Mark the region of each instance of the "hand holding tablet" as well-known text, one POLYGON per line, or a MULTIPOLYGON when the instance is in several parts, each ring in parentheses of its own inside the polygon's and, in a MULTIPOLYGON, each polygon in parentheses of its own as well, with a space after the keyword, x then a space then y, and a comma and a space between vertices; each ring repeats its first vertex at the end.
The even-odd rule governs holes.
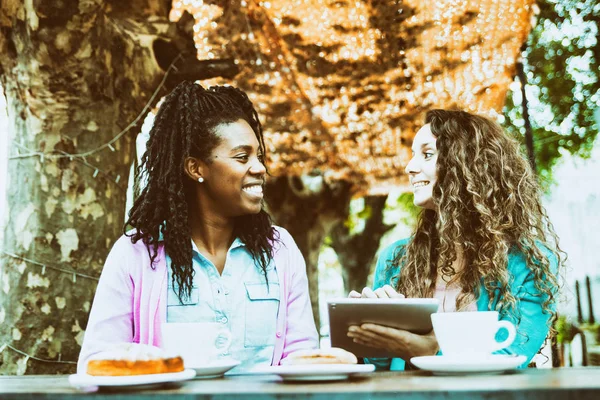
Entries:
POLYGON ((407 299, 390 288, 383 287, 375 291, 363 290, 362 294, 355 292, 350 294, 351 298, 329 300, 328 306, 332 346, 344 348, 359 357, 397 357, 405 351, 401 342, 409 336, 419 335, 421 337, 413 343, 417 352, 428 352, 430 347, 438 347, 432 332, 431 314, 436 312, 438 308, 438 299, 407 299), (367 329, 352 328, 352 333, 349 328, 362 326, 367 329))

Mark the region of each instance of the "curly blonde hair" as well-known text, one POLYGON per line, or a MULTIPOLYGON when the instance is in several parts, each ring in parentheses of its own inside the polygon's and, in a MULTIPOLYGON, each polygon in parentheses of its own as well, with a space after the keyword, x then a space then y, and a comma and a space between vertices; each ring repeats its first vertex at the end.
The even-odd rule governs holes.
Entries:
POLYGON ((426 119, 436 140, 438 155, 436 167, 437 178, 433 188, 433 201, 436 209, 424 209, 420 214, 414 234, 404 248, 396 250, 391 267, 402 266, 397 281, 397 290, 409 297, 433 297, 438 274, 461 287, 462 291, 456 299, 456 309, 460 311, 479 298, 482 283, 490 298, 489 310, 497 298, 495 309, 503 315, 511 314, 519 322, 517 302, 509 287, 511 277, 507 267, 510 250, 518 250, 525 256, 527 265, 533 275, 535 287, 543 297, 542 311, 551 315, 550 325, 556 315, 554 308, 559 286, 560 269, 563 263, 557 236, 540 200, 541 192, 535 177, 528 162, 521 153, 519 143, 507 135, 501 126, 488 118, 461 111, 433 110, 427 113, 426 119), (460 244, 465 267, 457 273, 452 266, 457 257, 456 244, 460 244))

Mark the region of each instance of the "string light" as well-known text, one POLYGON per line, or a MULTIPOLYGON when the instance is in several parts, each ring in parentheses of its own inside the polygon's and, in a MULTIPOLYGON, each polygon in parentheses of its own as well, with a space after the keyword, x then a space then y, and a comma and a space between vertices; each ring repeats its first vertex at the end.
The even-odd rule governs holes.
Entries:
MULTIPOLYGON (((110 182, 114 183, 117 188, 126 193, 126 188, 118 184, 120 180, 120 175, 113 179, 111 175, 92 164, 88 162, 85 157, 77 157, 62 151, 57 151, 58 154, 45 154, 49 159, 56 162, 57 159, 68 157, 70 161, 76 161, 81 163, 94 170, 92 177, 95 178, 99 175, 105 178, 110 182)), ((28 153, 10 157, 10 159, 37 156, 40 158, 40 162, 43 163, 45 159, 44 157, 44 153, 34 151, 23 146, 13 140, 14 145, 24 150, 28 151, 28 153)))
MULTIPOLYGON (((72 276, 72 282, 76 283, 77 276, 92 280, 99 281, 99 277, 92 276, 64 268, 49 265, 32 260, 25 257, 1 250, 0 251, 1 253, 7 256, 24 261, 35 266, 41 267, 41 274, 45 275, 46 267, 62 273, 69 274, 72 276)), ((26 363, 30 359, 42 362, 48 363, 71 364, 78 364, 73 361, 61 361, 61 354, 58 355, 58 360, 43 359, 24 352, 6 343, 0 347, 0 354, 7 348, 8 348, 19 354, 25 356, 24 362, 26 363)))
POLYGON ((17 353, 26 357, 24 361, 26 364, 28 360, 31 359, 41 362, 49 363, 64 364, 78 364, 74 361, 62 361, 60 352, 58 360, 54 360, 44 359, 31 355, 10 345, 5 343, 0 348, 0 354, 7 348, 8 348, 17 353))
POLYGON ((234 82, 216 78, 211 84, 228 83, 242 87, 260 109, 270 153, 270 168, 274 174, 302 174, 316 169, 325 170, 335 179, 361 179, 371 188, 397 184, 409 156, 407 147, 400 142, 413 136, 426 109, 456 107, 483 113, 501 109, 519 51, 530 29, 534 0, 443 0, 428 2, 414 0, 367 2, 333 2, 325 0, 247 0, 225 11, 198 0, 173 1, 172 20, 177 20, 186 9, 202 24, 195 37, 199 54, 215 54, 236 59, 241 70, 234 82))
MULTIPOLYGON (((146 116, 147 112, 154 103, 157 96, 164 85, 171 71, 175 69, 175 63, 182 59, 182 54, 180 53, 171 63, 165 72, 164 76, 139 114, 121 131, 117 134, 109 141, 97 147, 87 151, 79 153, 69 153, 64 151, 46 152, 41 152, 28 149, 16 142, 13 142, 23 149, 26 149, 30 153, 20 154, 18 150, 16 150, 16 154, 8 158, 11 159, 17 159, 38 156, 43 163, 44 157, 61 158, 68 158, 71 160, 78 158, 85 164, 89 166, 90 165, 85 158, 107 148, 115 152, 114 144, 130 130, 137 125, 140 120, 146 116)), ((98 171, 100 170, 94 167, 98 171)))
POLYGON ((33 260, 27 258, 19 255, 2 250, 0 250, 1 253, 7 256, 24 261, 28 263, 42 268, 41 274, 44 275, 47 267, 48 268, 67 274, 72 275, 72 279, 75 284, 76 281, 76 276, 97 281, 99 280, 99 277, 89 275, 78 272, 74 270, 64 268, 50 265, 33 260))
POLYGON ((46 153, 30 149, 13 140, 13 144, 28 152, 22 155, 18 148, 14 150, 16 154, 9 157, 9 160, 33 157, 39 157, 40 163, 44 163, 47 158, 54 160, 67 158, 71 161, 77 161, 94 170, 92 177, 95 178, 99 175, 115 185, 121 192, 126 193, 127 189, 119 184, 121 178, 120 174, 113 178, 110 174, 87 161, 87 157, 107 148, 114 152, 116 151, 113 145, 117 141, 132 128, 137 125, 141 118, 146 116, 147 112, 154 102, 172 70, 175 70, 175 63, 182 58, 181 52, 171 63, 167 69, 161 81, 142 110, 133 121, 129 123, 126 127, 109 141, 95 148, 85 152, 79 153, 70 153, 60 150, 56 150, 53 152, 46 153))

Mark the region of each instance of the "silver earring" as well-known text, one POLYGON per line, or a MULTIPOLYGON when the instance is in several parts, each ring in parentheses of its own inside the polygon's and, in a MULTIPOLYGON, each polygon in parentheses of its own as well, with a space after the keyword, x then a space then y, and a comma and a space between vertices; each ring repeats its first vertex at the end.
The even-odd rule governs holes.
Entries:
POLYGON ((196 180, 200 183, 201 183, 205 180, 201 177, 200 177, 196 180))

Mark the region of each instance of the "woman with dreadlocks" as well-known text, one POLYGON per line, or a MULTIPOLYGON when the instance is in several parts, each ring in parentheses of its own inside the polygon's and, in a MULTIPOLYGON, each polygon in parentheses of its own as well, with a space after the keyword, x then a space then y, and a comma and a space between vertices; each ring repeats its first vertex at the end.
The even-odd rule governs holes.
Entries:
MULTIPOLYGON (((386 297, 439 298, 439 312, 482 311, 498 311, 501 319, 510 320, 517 328, 517 337, 512 345, 498 353, 527 355, 525 367, 542 346, 556 315, 555 306, 559 283, 561 260, 557 237, 540 200, 540 190, 527 160, 521 155, 518 143, 509 137, 498 124, 487 118, 460 111, 433 110, 426 114, 426 123, 415 136, 412 147, 413 156, 406 168, 414 194, 414 204, 422 209, 415 231, 410 238, 396 242, 382 252, 377 262, 373 290, 366 288, 360 293, 352 291, 350 297, 386 297)), ((355 342, 373 347, 386 349, 398 358, 370 360, 381 369, 404 369, 405 363, 415 356, 434 355, 440 350, 434 333, 422 335, 372 324, 350 327, 348 334, 355 342)))
POLYGON ((242 367, 277 364, 292 351, 317 347, 317 337, 309 297, 304 258, 288 232, 271 224, 270 218, 263 208, 263 187, 266 171, 264 163, 265 151, 262 130, 256 111, 245 93, 232 87, 216 86, 205 89, 196 83, 182 82, 166 97, 156 116, 138 172, 138 181, 147 182, 134 203, 125 226, 133 228, 116 242, 107 259, 98 285, 86 332, 78 367, 85 372, 86 360, 118 343, 139 343, 161 347, 161 324, 175 322, 218 322, 230 332, 232 338, 227 355, 242 362, 242 367))

